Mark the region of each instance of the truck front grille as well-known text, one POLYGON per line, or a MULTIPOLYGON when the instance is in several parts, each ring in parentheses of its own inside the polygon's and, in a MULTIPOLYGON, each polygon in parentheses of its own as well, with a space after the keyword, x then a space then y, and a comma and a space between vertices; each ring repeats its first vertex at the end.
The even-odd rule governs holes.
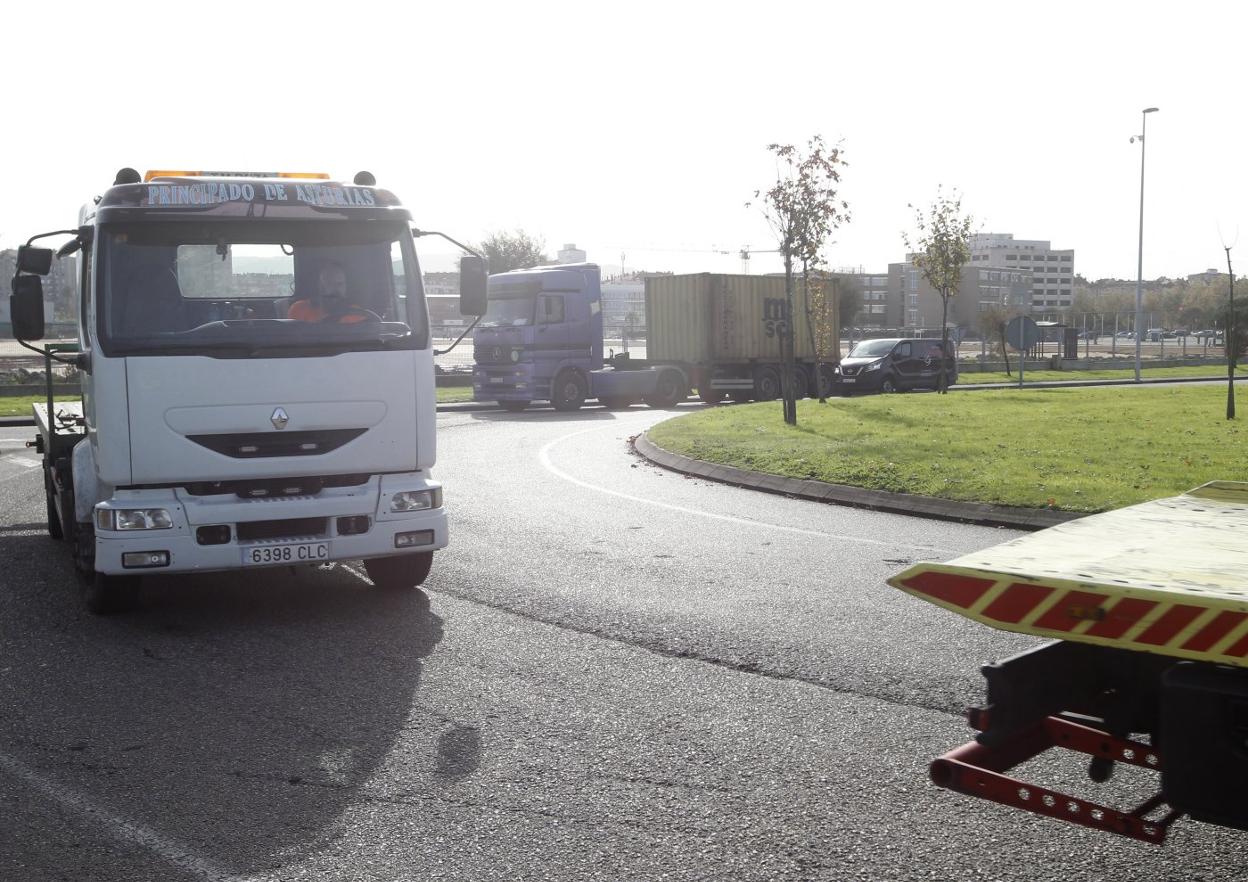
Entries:
POLYGON ((324 536, 327 531, 327 518, 300 518, 292 519, 258 521, 238 523, 235 528, 239 540, 252 540, 299 537, 306 536, 324 536))
POLYGON ((363 434, 366 428, 290 432, 280 431, 257 433, 231 433, 188 435, 188 439, 218 453, 235 458, 284 457, 291 456, 315 456, 335 450, 363 434))

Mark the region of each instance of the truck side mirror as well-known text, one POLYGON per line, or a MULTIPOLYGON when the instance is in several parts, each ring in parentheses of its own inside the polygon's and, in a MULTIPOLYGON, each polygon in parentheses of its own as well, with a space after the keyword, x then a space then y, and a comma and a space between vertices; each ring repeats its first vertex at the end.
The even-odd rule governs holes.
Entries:
POLYGON ((466 316, 482 316, 487 310, 487 267, 484 259, 476 256, 463 256, 460 260, 460 273, 459 286, 460 314, 466 316))
POLYGON ((45 276, 49 274, 54 253, 52 249, 35 247, 24 244, 17 249, 17 272, 34 274, 40 276, 45 276))
POLYGON ((19 340, 29 341, 42 339, 45 331, 43 302, 42 279, 36 275, 19 275, 14 277, 12 284, 12 294, 10 298, 10 312, 14 337, 19 340))

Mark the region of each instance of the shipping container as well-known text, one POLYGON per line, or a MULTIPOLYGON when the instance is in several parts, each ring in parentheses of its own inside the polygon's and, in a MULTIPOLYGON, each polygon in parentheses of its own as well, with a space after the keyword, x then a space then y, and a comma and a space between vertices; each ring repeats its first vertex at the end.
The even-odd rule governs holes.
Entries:
MULTIPOLYGON (((702 274, 650 276, 645 280, 648 358, 653 361, 673 361, 697 364, 761 362, 778 363, 781 358, 781 343, 787 310, 784 277, 700 273, 702 274)), ((814 361, 816 353, 815 338, 812 329, 822 329, 827 341, 822 360, 834 364, 839 358, 837 297, 829 295, 824 311, 825 321, 814 321, 818 297, 812 296, 809 310, 801 279, 794 281, 794 350, 797 361, 814 361)), ((824 284, 834 291, 834 284, 827 280, 824 284)))

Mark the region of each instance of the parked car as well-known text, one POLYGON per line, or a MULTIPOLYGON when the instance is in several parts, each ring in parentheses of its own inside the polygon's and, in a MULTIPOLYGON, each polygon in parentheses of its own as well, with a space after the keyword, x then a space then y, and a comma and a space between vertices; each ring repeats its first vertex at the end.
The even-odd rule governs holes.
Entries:
MULTIPOLYGON (((847 395, 862 392, 898 392, 920 388, 938 389, 939 380, 941 341, 937 339, 887 339, 863 340, 836 366, 834 374, 834 389, 838 394, 847 395)), ((951 340, 945 361, 947 386, 957 381, 956 348, 951 340)))
POLYGON ((1165 333, 1164 329, 1160 328, 1153 328, 1147 330, 1143 339, 1152 342, 1159 342, 1163 337, 1165 333))

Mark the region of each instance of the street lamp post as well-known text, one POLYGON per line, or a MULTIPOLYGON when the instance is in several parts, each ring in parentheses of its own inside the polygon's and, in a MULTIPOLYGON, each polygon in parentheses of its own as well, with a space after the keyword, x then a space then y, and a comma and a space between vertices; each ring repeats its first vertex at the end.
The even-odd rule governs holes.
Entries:
POLYGON ((1142 314, 1142 251, 1143 243, 1145 144, 1144 145, 1147 115, 1157 111, 1156 106, 1142 110, 1142 122, 1141 133, 1138 137, 1141 145, 1141 172, 1139 230, 1137 272, 1137 283, 1135 301, 1135 382, 1141 382, 1141 336, 1142 314))

